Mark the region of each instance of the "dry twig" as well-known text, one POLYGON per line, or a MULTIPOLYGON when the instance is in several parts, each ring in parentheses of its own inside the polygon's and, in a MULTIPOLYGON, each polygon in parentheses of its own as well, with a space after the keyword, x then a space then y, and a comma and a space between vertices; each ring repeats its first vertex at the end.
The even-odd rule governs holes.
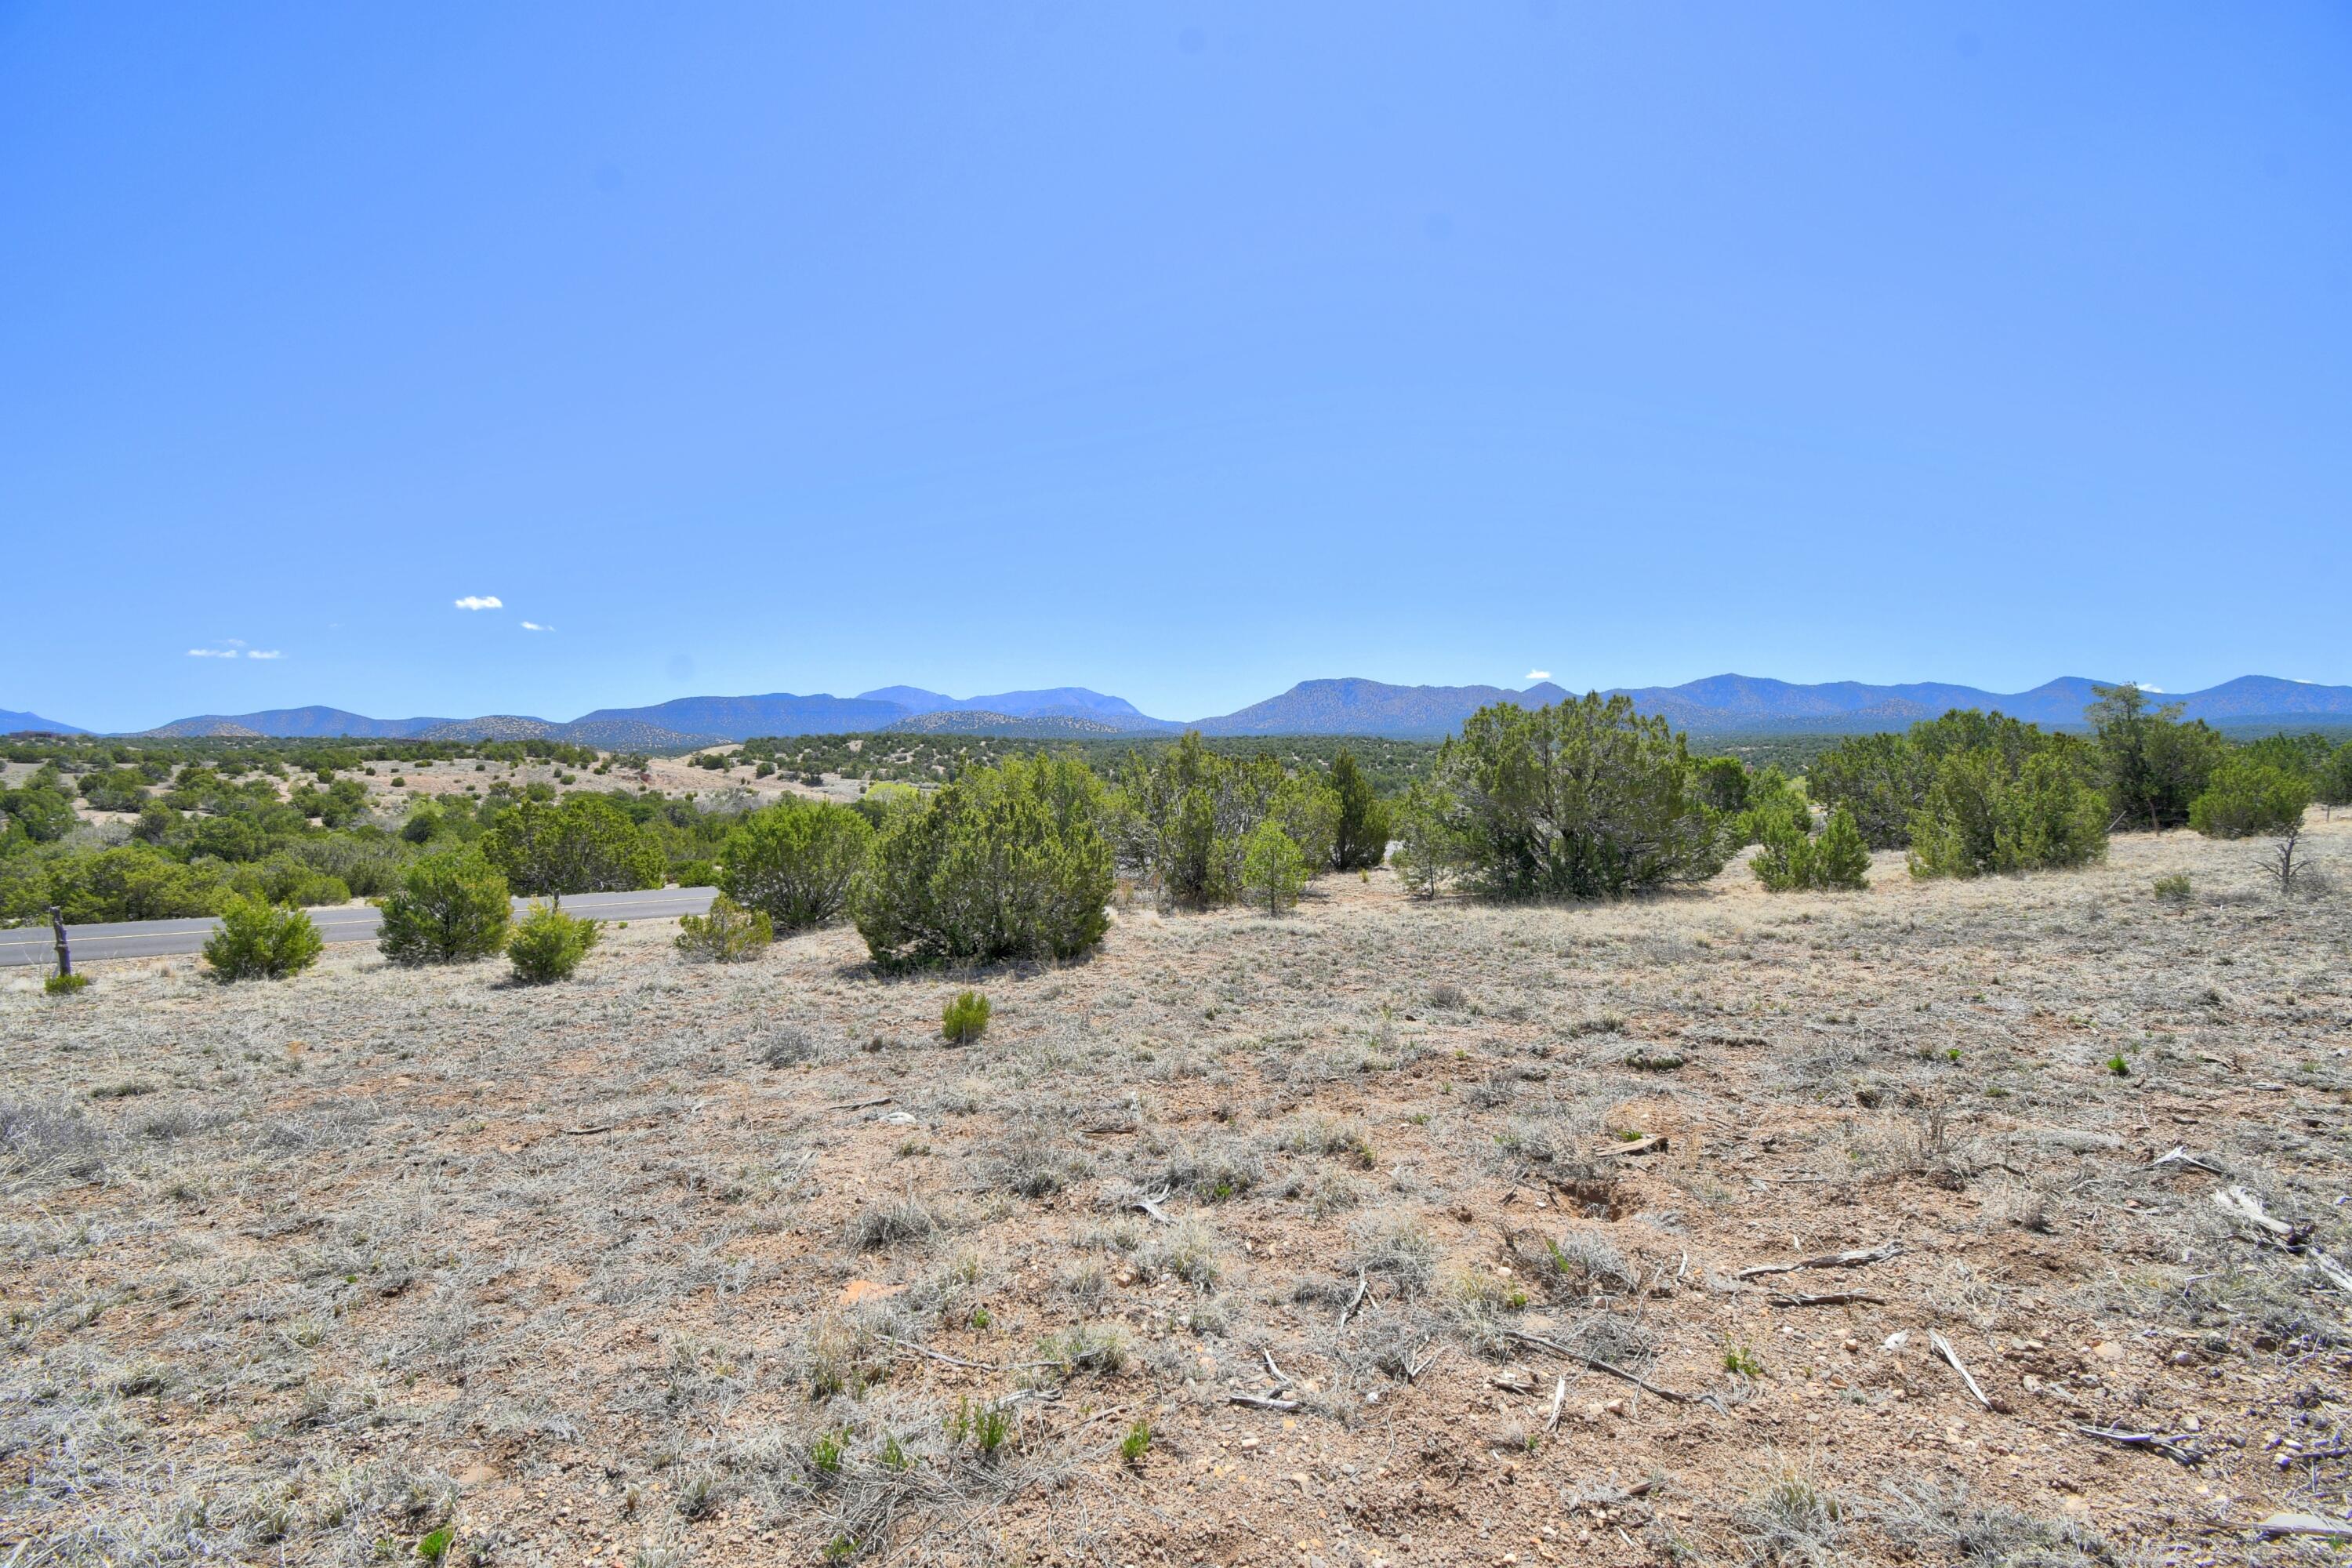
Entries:
POLYGON ((1987 1409, 1992 1408, 1992 1403, 1958 1357, 1953 1346, 1940 1332, 1931 1330, 1928 1335, 1931 1345, 1958 1373, 1970 1393, 1981 1406, 1987 1409))
POLYGON ((1643 1390, 1673 1402, 1685 1404, 1694 1402, 1694 1396, 1655 1384, 1625 1368, 1600 1358, 1589 1355, 1559 1342, 1507 1327, 1501 1331, 1509 1339, 1542 1348, 1569 1358, 1592 1369, 1618 1378, 1643 1390))
POLYGON ((1228 1394, 1227 1403, 1278 1412, 1292 1412, 1300 1408, 1297 1401, 1234 1393, 1228 1394))
POLYGON ((2194 1444, 2192 1434, 2184 1433, 2170 1435, 2134 1432, 2123 1429, 2078 1425, 2076 1430, 2083 1435, 2126 1447, 2148 1448, 2186 1466, 2196 1466, 2205 1458, 2202 1449, 2194 1444))
POLYGON ((1759 1277, 1811 1269, 1848 1268, 1865 1266, 1888 1259, 1899 1255, 1903 1249, 1901 1241, 1891 1239, 1875 1247, 1819 1256, 1787 1263, 1752 1266, 1737 1271, 1735 1279, 1744 1280, 1759 1277))

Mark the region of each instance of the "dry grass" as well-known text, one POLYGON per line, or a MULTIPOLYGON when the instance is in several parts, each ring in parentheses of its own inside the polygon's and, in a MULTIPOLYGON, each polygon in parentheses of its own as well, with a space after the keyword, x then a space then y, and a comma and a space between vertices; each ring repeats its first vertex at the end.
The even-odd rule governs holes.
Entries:
MULTIPOLYGON (((815 933, 727 971, 684 963, 659 923, 615 932, 569 984, 516 991, 493 965, 409 974, 348 948, 294 983, 219 988, 186 960, 106 966, 79 1000, 0 992, 0 1564, 408 1561, 432 1531, 454 1531, 454 1562, 704 1563, 867 1557, 896 1562, 1704 1561, 2048 1563, 2301 1559, 2244 1528, 2276 1507, 2342 1515, 2352 1307, 2310 1249, 2348 1263, 2352 895, 2276 896, 2249 846, 2121 837, 2108 865, 2073 876, 1916 885, 1885 856, 1866 895, 1767 897, 1738 866, 1705 889, 1626 906, 1507 910, 1406 901, 1385 877, 1325 879, 1291 919, 1125 916, 1091 963, 985 975, 997 1012, 986 1041, 959 1049, 936 1039, 940 1000, 971 976, 877 977, 846 932, 815 933), (1905 1250, 1868 1268, 1736 1279, 1739 1268, 1895 1240, 1905 1250), (2080 1425, 2195 1435, 2199 1468, 2081 1437, 2080 1425), (2211 1202, 2242 1185, 2294 1233, 2264 1241, 2211 1202), (1613 1363, 1691 1402, 1643 1392, 1516 1333, 1613 1363), (1948 1339, 1997 1405, 1982 1410, 1928 1344, 1948 1339), (1140 1419, 1153 1436, 1131 1465, 1118 1441, 1140 1419), (1875 1300, 1776 1304, 1844 1290, 1875 1300)), ((2352 855, 2352 830, 2327 823, 2305 836, 2324 866, 2352 855)))

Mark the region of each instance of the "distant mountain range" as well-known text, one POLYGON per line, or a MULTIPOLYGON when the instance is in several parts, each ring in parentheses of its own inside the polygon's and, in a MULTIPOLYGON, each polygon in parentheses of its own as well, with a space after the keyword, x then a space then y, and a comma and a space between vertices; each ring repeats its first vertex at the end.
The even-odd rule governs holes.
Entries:
MULTIPOLYGON (((2005 694, 1946 683, 1875 686, 1854 682, 1801 685, 1761 678, 1725 674, 1668 688, 1613 689, 1604 695, 1625 695, 1641 712, 1664 717, 1684 730, 1698 734, 1843 732, 1900 730, 1958 707, 1994 710, 2048 727, 2083 725, 2094 686, 2114 683, 2065 677, 2024 692, 2005 694)), ((1544 705, 1573 695, 1549 681, 1517 691, 1494 687, 1402 687, 1359 679, 1305 681, 1283 695, 1197 725, 1206 734, 1367 734, 1409 738, 1448 734, 1480 707, 1501 701, 1544 705)), ((2185 716, 2217 723, 2352 723, 2352 689, 2249 675, 2200 692, 2158 695, 2157 701, 2182 703, 2185 716)))
MULTIPOLYGON (((908 686, 886 687, 845 699, 824 694, 683 698, 647 707, 598 710, 568 722, 521 715, 381 720, 327 707, 192 717, 141 733, 159 738, 344 736, 362 739, 554 740, 615 750, 673 749, 765 736, 897 731, 1052 738, 1169 733, 1193 727, 1212 736, 1341 734, 1429 739, 1452 732, 1477 708, 1501 701, 1542 706, 1574 695, 1549 680, 1528 688, 1400 686, 1357 679, 1311 680, 1234 713, 1182 723, 1146 716, 1127 700, 1077 687, 1008 692, 962 699, 908 686)), ((2009 695, 1941 682, 1882 686, 1853 682, 1806 685, 1728 674, 1676 686, 1621 689, 1638 708, 1696 734, 1838 732, 1897 730, 1955 708, 1993 709, 2047 726, 2081 726, 2095 681, 2073 676, 2009 695)), ((2352 723, 2352 689, 2248 675, 2205 690, 2158 698, 2182 703, 2188 717, 2230 726, 2352 723)), ((0 710, 0 731, 88 732, 31 713, 0 710)))
POLYGON ((89 731, 28 712, 0 710, 0 734, 33 731, 69 734, 81 734, 89 731))

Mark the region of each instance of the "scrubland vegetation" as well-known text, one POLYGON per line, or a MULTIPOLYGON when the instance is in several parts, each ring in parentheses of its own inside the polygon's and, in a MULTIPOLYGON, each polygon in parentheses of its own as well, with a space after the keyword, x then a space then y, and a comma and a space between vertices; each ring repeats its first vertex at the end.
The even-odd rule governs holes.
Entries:
MULTIPOLYGON (((1663 724, 1589 702, 1534 714, 1490 709, 1444 747, 1391 741, 1127 739, 1052 746, 1104 783, 1099 822, 1120 866, 1183 908, 1235 896, 1247 832, 1270 813, 1310 872, 1376 865, 1392 842, 1424 891, 1449 884, 1501 896, 1591 896, 1709 873, 1716 858, 1749 845, 1815 832, 1813 805, 1845 807, 1871 847, 1908 847, 1919 873, 1973 875, 2094 858, 2108 829, 2141 821, 2230 836, 2273 834, 2306 804, 2352 801, 2352 743, 2284 735, 2240 746, 2120 687, 2091 711, 2092 738, 2046 733, 1995 714, 1957 713, 1898 735, 1763 747, 1784 760, 1806 758, 1801 780, 1776 763, 1697 757, 1663 724), (1165 815, 1176 797, 1208 814, 1178 825, 1165 815)), ((696 754, 688 776, 715 772, 710 786, 673 793, 652 786, 651 761, 554 743, 18 741, 0 749, 0 923, 41 920, 53 903, 74 923, 220 913, 232 898, 311 906, 387 895, 416 858, 479 847, 523 894, 715 882, 739 826, 789 788, 855 806, 877 838, 895 807, 1038 749, 984 737, 866 736, 750 742, 696 754)), ((785 931, 835 916, 872 848, 834 815, 803 819, 832 836, 801 908, 754 899, 785 931)), ((801 877, 802 852, 786 846, 763 876, 801 877)))
MULTIPOLYGON (((2315 1549, 2249 1530, 2278 1509, 2339 1515, 2347 1500, 2345 1225, 2352 903, 2310 884, 2283 899, 2248 841, 2119 833, 2102 863, 2019 877, 1916 878, 1882 850, 1862 891, 1770 893, 1742 864, 1629 901, 1419 900, 1386 869, 1317 877, 1279 921, 1250 903, 1187 910, 1133 884, 1088 958, 940 972, 876 967, 855 925, 823 925, 726 965, 677 952, 669 922, 607 931, 566 982, 517 987, 504 964, 402 964, 346 946, 289 982, 220 985, 193 959, 106 965, 79 997, 0 994, 10 1073, 0 1108, 5 1354, 0 1367, 0 1517, 34 1563, 389 1562, 544 1563, 1458 1561, 2300 1562, 2315 1549)), ((2310 825, 2325 867, 2352 830, 2310 825)))
MULTIPOLYGON (((175 775, 137 818, 173 817, 140 852, 192 878, 357 843, 382 849, 380 948, 325 950, 284 904, 240 895, 206 959, 112 963, 79 994, 3 994, 0 1526, 38 1563, 201 1562, 1871 1562, 2055 1564, 2316 1559, 2321 1548, 2255 1528, 2279 1510, 2340 1519, 2352 1498, 2352 1222, 2340 1200, 2352 1165, 2352 899, 2334 885, 2352 749, 2284 739, 2236 747, 2121 689, 2082 738, 1969 712, 1823 750, 1801 776, 1715 757, 1614 700, 1486 710, 1388 791, 1343 748, 1307 764, 1181 738, 1118 756, 1005 754, 939 784, 740 807, 528 787, 315 830, 175 775), (613 929, 564 914, 564 894, 641 884, 690 858, 726 890, 708 916, 613 929), (175 853, 219 822, 263 835, 259 861, 175 853)), ((11 786, 37 817, 65 775, 11 786)))

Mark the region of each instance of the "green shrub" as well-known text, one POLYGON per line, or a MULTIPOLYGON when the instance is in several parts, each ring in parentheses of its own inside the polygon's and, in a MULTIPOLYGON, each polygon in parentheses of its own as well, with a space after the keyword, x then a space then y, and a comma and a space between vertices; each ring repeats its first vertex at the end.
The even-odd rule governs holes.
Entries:
POLYGON ((1014 1420, 1011 1406, 992 1403, 972 1404, 968 1395, 961 1395, 957 1411, 947 1418, 946 1426, 955 1442, 971 1444, 983 1459, 992 1458, 1011 1436, 1014 1420))
MULTIPOLYGON (((1302 877, 1330 868, 1334 857, 1341 806, 1338 794, 1324 781, 1305 773, 1288 776, 1276 787, 1269 802, 1265 821, 1289 838, 1302 860, 1302 877)), ((1255 900, 1258 893, 1243 870, 1244 893, 1255 900)), ((1249 849, 1246 834, 1242 844, 1244 862, 1249 849)))
POLYGON ((89 976, 81 973, 60 973, 46 977, 44 984, 45 994, 52 995, 72 995, 89 984, 89 976))
POLYGON ((506 948, 515 979, 525 984, 546 984, 571 976, 601 936, 601 923, 593 920, 569 916, 551 904, 533 904, 515 926, 506 948))
POLYGON ((1775 828, 1792 830, 1800 836, 1811 835, 1811 812, 1803 792, 1776 766, 1767 765, 1748 778, 1743 807, 1727 819, 1732 840, 1727 848, 1766 842, 1775 828))
POLYGON ((384 900, 379 946, 385 957, 407 964, 467 961, 494 955, 505 947, 511 913, 508 879, 478 852, 468 850, 426 857, 407 869, 401 889, 384 900))
POLYGON ((942 1014, 942 1036, 950 1042, 961 1045, 978 1041, 989 1026, 992 1006, 983 993, 968 990, 957 994, 945 1004, 942 1014))
POLYGON ((869 871, 853 895, 852 912, 876 962, 887 964, 1074 957, 1094 945, 1107 930, 1113 871, 1110 850, 1097 825, 1104 807, 1100 784, 1082 763, 1067 759, 1041 757, 970 770, 937 794, 925 807, 898 815, 876 845, 869 871))
POLYGON ((695 858, 672 864, 668 879, 683 889, 708 887, 716 889, 721 886, 721 867, 718 861, 706 858, 695 858))
POLYGON ((1747 767, 1738 757, 1717 756, 1697 763, 1693 773, 1693 790, 1702 805, 1720 816, 1734 817, 1747 809, 1750 781, 1747 767))
POLYGON ((706 916, 682 915, 675 945, 678 951, 691 958, 725 963, 740 962, 758 957, 773 941, 772 922, 767 913, 744 908, 723 893, 716 895, 706 916))
POLYGON ((167 842, 187 858, 209 857, 234 863, 259 861, 269 854, 274 836, 254 818, 242 816, 220 816, 163 826, 163 837, 150 841, 167 842))
POLYGON ((352 891, 341 879, 320 871, 292 854, 279 853, 261 861, 240 866, 229 877, 230 886, 244 899, 263 903, 293 906, 331 906, 349 902, 352 891))
POLYGON ((2352 805, 2352 740, 2337 746, 2315 770, 2315 795, 2330 816, 2333 809, 2352 805))
MULTIPOLYGON (((290 854, 319 874, 341 883, 346 890, 343 898, 373 898, 394 891, 414 856, 399 838, 369 830, 298 841, 290 847, 290 854)), ((344 900, 308 898, 293 901, 308 903, 341 902, 344 900)))
POLYGON ((1118 858, 1165 900, 1182 908, 1207 908, 1239 897, 1244 841, 1250 830, 1269 816, 1286 781, 1282 763, 1271 757, 1232 758, 1210 751, 1196 731, 1155 752, 1129 757, 1108 814, 1118 844, 1118 858))
POLYGON ((24 785, 13 790, 0 788, 0 812, 11 819, 17 831, 35 843, 49 843, 63 838, 79 821, 69 797, 54 784, 41 782, 59 777, 52 769, 44 768, 24 785))
POLYGON ((2191 897, 2191 879, 2187 873, 2177 873, 2156 879, 2153 884, 2153 894, 2158 901, 2182 905, 2188 904, 2191 897))
POLYGON ((1403 886, 1416 896, 1431 899, 1454 874, 1460 858, 1454 825, 1455 804, 1451 795, 1416 780, 1393 813, 1392 825, 1396 844, 1391 862, 1403 886))
POLYGON ((1924 803, 1934 763, 1911 738, 1887 733, 1850 737, 1816 758, 1806 770, 1806 789, 1811 797, 1832 807, 1847 806, 1866 845, 1874 849, 1908 846, 1910 819, 1924 803))
POLYGON ((1862 890, 1867 889, 1870 854, 1848 806, 1841 805, 1833 809, 1821 837, 1811 839, 1800 826, 1783 817, 1768 823, 1763 847, 1751 860, 1751 868, 1769 890, 1862 890))
POLYGON ((1332 760, 1328 781, 1339 805, 1330 864, 1336 870, 1361 870, 1381 865, 1386 858, 1394 826, 1388 804, 1379 799, 1351 752, 1343 749, 1332 760))
POLYGON ((1591 695, 1531 711, 1506 702, 1481 709, 1442 747, 1433 770, 1436 783, 1454 802, 1449 826, 1463 879, 1475 890, 1496 899, 1615 897, 1671 882, 1705 880, 1719 871, 1728 853, 1724 832, 1695 794, 1685 742, 1664 719, 1641 716, 1627 698, 1591 695))
POLYGON ((270 904, 247 896, 231 899, 221 917, 221 923, 205 942, 202 953, 216 978, 226 983, 252 978, 283 979, 310 967, 320 956, 324 942, 310 917, 299 909, 270 904))
POLYGON ((49 903, 59 906, 68 925, 217 915, 231 895, 224 868, 212 862, 185 866, 146 846, 134 844, 94 851, 37 850, 12 859, 24 863, 12 870, 9 895, 0 914, 21 919, 37 917, 49 903))
POLYGON ((1813 868, 1816 887, 1860 891, 1869 887, 1867 876, 1871 862, 1870 852, 1849 809, 1841 805, 1831 812, 1820 839, 1813 845, 1813 868))
POLYGON ((655 836, 640 827, 611 800, 597 795, 575 794, 556 804, 527 799, 503 812, 482 843, 484 856, 504 874, 512 889, 527 896, 560 896, 569 893, 628 890, 661 886, 668 865, 655 836))
MULTIPOLYGON (((922 792, 912 785, 898 782, 884 781, 871 784, 850 807, 876 829, 877 835, 887 829, 898 816, 923 808, 922 792)), ((814 786, 824 783, 821 776, 804 781, 814 786)))
POLYGON ((1787 821, 1774 821, 1766 827, 1761 847, 1750 861, 1750 869, 1767 889, 1775 892, 1795 890, 1810 886, 1812 848, 1810 838, 1803 831, 1787 821))
POLYGON ((2225 752, 2223 738, 2200 721, 2180 723, 2181 703, 2150 706, 2142 689, 2127 683, 2117 687, 2093 687, 2095 701, 2085 710, 2096 731, 2095 747, 2113 813, 2120 820, 2157 831, 2189 821, 2193 802, 2204 790, 2225 752))
POLYGON ((135 813, 142 809, 148 799, 146 780, 136 769, 121 768, 95 773, 83 776, 79 786, 79 793, 96 810, 121 813, 135 813))
POLYGON ((722 853, 721 887, 733 900, 766 914, 779 930, 793 931, 819 926, 839 916, 871 853, 875 833, 866 817, 849 807, 825 803, 788 800, 749 816, 728 835, 722 853))
POLYGON ((1150 1447, 1151 1434, 1147 1419, 1138 1418, 1122 1438, 1119 1447, 1120 1457, 1124 1462, 1131 1466, 1139 1464, 1150 1447))
POLYGON ((1273 820, 1259 823, 1244 839, 1241 880, 1244 891, 1253 903, 1264 906, 1270 916, 1277 916, 1296 904, 1307 879, 1307 859, 1297 843, 1273 820))
POLYGON ((2081 743, 2020 726, 2032 736, 2034 750, 1989 744, 1958 750, 1940 757, 1926 802, 1912 819, 1910 868, 1914 877, 1964 877, 2079 866, 2105 857, 2109 807, 2105 795, 2090 782, 2091 760, 2081 743))
POLYGON ((2214 771, 2210 786, 2190 804, 2188 821, 2198 833, 2213 837, 2230 838, 2280 834, 2299 824, 2313 797, 2310 781, 2285 769, 2240 754, 2229 757, 2214 771))

